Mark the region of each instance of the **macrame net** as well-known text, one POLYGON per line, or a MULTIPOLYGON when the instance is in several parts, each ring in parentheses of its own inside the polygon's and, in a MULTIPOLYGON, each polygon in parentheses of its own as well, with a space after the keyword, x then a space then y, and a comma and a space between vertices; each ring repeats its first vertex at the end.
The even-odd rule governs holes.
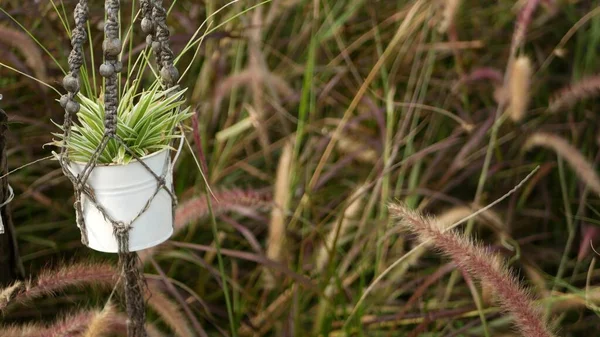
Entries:
MULTIPOLYGON (((125 279, 125 295, 127 310, 130 319, 128 323, 128 336, 132 337, 147 336, 144 328, 145 318, 144 288, 143 276, 138 265, 137 253, 129 251, 129 232, 134 221, 148 209, 154 198, 161 190, 165 190, 171 198, 173 208, 177 203, 176 197, 166 185, 166 177, 171 157, 166 156, 165 168, 160 176, 154 173, 125 143, 117 134, 117 113, 119 101, 118 92, 118 75, 123 67, 119 59, 123 43, 119 40, 119 0, 105 0, 106 20, 104 26, 103 56, 104 60, 98 71, 105 80, 104 102, 105 106, 104 135, 99 145, 82 171, 76 177, 69 168, 70 163, 68 149, 64 145, 59 156, 63 172, 73 184, 75 193, 75 204, 77 224, 81 231, 82 243, 88 245, 87 231, 83 215, 82 194, 112 225, 114 234, 118 243, 119 260, 125 279), (157 187, 154 193, 134 219, 127 223, 112 218, 97 200, 93 188, 86 183, 100 156, 112 138, 157 179, 157 187)), ((167 89, 176 85, 179 75, 173 63, 174 57, 169 45, 169 32, 166 22, 166 13, 161 0, 140 0, 142 18, 141 23, 142 31, 147 34, 146 41, 153 51, 163 87, 167 89)), ((71 39, 72 50, 68 58, 69 72, 64 78, 63 85, 67 92, 60 100, 61 106, 65 109, 64 124, 64 141, 68 142, 74 118, 81 107, 75 99, 80 89, 80 70, 84 59, 82 48, 87 38, 86 29, 89 11, 88 0, 79 0, 74 11, 75 24, 71 39)))

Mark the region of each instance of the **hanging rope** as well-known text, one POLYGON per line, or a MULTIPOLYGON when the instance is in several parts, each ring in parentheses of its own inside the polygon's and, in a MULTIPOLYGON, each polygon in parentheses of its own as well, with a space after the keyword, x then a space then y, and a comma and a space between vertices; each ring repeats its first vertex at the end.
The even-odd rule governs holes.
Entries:
MULTIPOLYGON (((86 25, 88 18, 88 0, 80 0, 76 6, 74 11, 75 27, 72 32, 71 41, 72 49, 68 58, 69 72, 63 80, 63 85, 68 94, 61 96, 60 105, 65 109, 64 126, 63 124, 64 133, 63 138, 66 143, 69 139, 73 117, 79 111, 80 107, 79 103, 75 100, 80 88, 79 72, 83 62, 83 56, 82 47, 87 37, 86 30, 86 25)), ((83 219, 79 214, 82 214, 81 197, 80 193, 75 193, 75 206, 77 218, 76 220, 81 232, 81 240, 84 245, 88 245, 87 233, 83 219)), ((68 168, 69 162, 66 144, 61 149, 60 158, 63 172, 72 182, 76 179, 68 168)))
POLYGON ((158 69, 160 73, 163 84, 167 89, 177 84, 179 77, 179 73, 173 64, 174 56, 169 44, 169 39, 170 33, 166 21, 166 11, 162 4, 162 0, 140 0, 143 19, 141 23, 142 31, 147 34, 146 43, 153 50, 155 57, 158 69))
MULTIPOLYGON (((119 104, 118 89, 118 75, 123 67, 119 59, 123 43, 119 40, 119 0, 105 0, 106 21, 104 27, 103 55, 105 60, 98 70, 104 79, 105 87, 104 93, 105 115, 104 125, 105 131, 100 143, 81 172, 76 177, 70 170, 69 152, 65 143, 61 150, 60 161, 64 173, 74 185, 77 224, 80 229, 83 244, 89 244, 84 216, 84 207, 95 207, 112 225, 114 235, 118 243, 119 263, 124 276, 125 297, 128 316, 128 337, 146 337, 145 325, 144 280, 137 253, 129 251, 129 236, 132 225, 150 206, 157 194, 163 189, 171 197, 173 209, 176 205, 177 199, 165 183, 171 157, 167 156, 163 171, 160 176, 153 172, 125 143, 117 134, 117 113, 119 104), (93 189, 87 184, 88 178, 111 139, 116 141, 156 179, 157 185, 155 192, 135 217, 126 223, 112 218, 96 198, 93 189)), ((166 22, 166 13, 161 0, 140 0, 142 15, 142 31, 147 34, 146 42, 152 49, 155 56, 163 87, 167 89, 176 85, 179 74, 173 63, 174 57, 169 45, 169 32, 166 22)), ((81 107, 75 99, 80 89, 80 69, 83 64, 83 45, 87 39, 86 28, 88 17, 88 0, 79 0, 74 12, 75 22, 71 40, 72 50, 69 56, 69 72, 62 81, 67 93, 60 98, 60 105, 65 109, 64 130, 64 142, 68 143, 74 118, 81 107)))

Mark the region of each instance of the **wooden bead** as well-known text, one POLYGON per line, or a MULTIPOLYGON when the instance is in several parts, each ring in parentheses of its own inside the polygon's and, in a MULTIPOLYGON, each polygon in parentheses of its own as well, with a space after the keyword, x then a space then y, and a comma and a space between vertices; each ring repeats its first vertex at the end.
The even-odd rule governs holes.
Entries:
POLYGON ((116 62, 115 62, 113 66, 114 66, 114 71, 118 73, 122 72, 123 66, 122 62, 118 61, 116 62))
POLYGON ((104 77, 108 77, 112 75, 115 71, 115 70, 112 64, 105 63, 100 66, 99 71, 100 75, 104 77))
POLYGON ((153 41, 151 45, 152 49, 155 53, 158 53, 159 52, 161 47, 161 43, 157 41, 153 41))
POLYGON ((117 56, 121 51, 121 43, 120 39, 116 38, 117 39, 108 39, 103 42, 103 49, 107 56, 117 56))
POLYGON ((143 32, 147 34, 150 34, 153 30, 154 27, 152 22, 151 20, 147 18, 143 18, 141 22, 141 27, 143 32))
POLYGON ((80 109, 80 104, 77 102, 73 100, 69 100, 67 104, 66 105, 65 110, 70 114, 76 114, 80 109))
POLYGON ((75 77, 71 75, 68 75, 64 77, 63 82, 63 86, 66 90, 70 92, 75 93, 79 90, 79 81, 75 77))
POLYGON ((62 95, 59 101, 59 102, 61 106, 61 107, 66 108, 67 103, 69 102, 69 98, 68 95, 62 95))
POLYGON ((160 73, 163 80, 168 83, 172 84, 176 83, 179 77, 179 72, 174 66, 170 65, 162 68, 160 73))

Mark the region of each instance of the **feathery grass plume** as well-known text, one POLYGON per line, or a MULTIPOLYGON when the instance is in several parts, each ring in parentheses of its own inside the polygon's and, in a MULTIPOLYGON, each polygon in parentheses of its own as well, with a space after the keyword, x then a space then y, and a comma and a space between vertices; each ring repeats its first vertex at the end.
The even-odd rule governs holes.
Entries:
MULTIPOLYGON (((111 328, 111 332, 112 332, 118 336, 127 336, 127 329, 128 317, 121 313, 116 313, 112 318, 112 320, 110 324, 111 328)), ((147 322, 145 326, 147 337, 166 337, 166 335, 159 330, 156 326, 151 323, 147 322)))
POLYGON ((249 87, 255 82, 265 82, 267 86, 271 86, 273 89, 284 97, 289 97, 293 96, 295 92, 283 78, 278 75, 271 72, 263 71, 261 69, 253 68, 251 69, 246 69, 236 74, 231 75, 218 84, 215 90, 214 97, 214 106, 216 111, 220 110, 221 103, 225 96, 234 89, 243 86, 249 87))
MULTIPOLYGON (((246 208, 263 208, 269 205, 272 197, 267 193, 254 190, 231 189, 227 190, 215 191, 212 202, 213 212, 220 213, 232 210, 246 208)), ((174 225, 174 233, 181 231, 189 223, 208 216, 209 214, 206 196, 198 196, 181 203, 176 209, 174 225)))
POLYGON ((515 30, 513 36, 511 49, 515 50, 521 46, 524 41, 525 35, 528 27, 531 21, 533 14, 538 6, 541 0, 526 0, 525 4, 519 13, 515 26, 515 30))
POLYGON ((581 100, 597 96, 600 92, 600 75, 596 75, 585 78, 578 82, 560 89, 555 93, 549 103, 549 112, 556 112, 562 109, 571 107, 581 100))
MULTIPOLYGON (((293 145, 292 141, 287 141, 283 147, 282 153, 277 168, 273 198, 273 206, 269 226, 269 230, 266 255, 269 259, 280 262, 284 260, 284 247, 286 247, 286 220, 286 216, 290 195, 291 181, 290 177, 293 161, 293 145)), ((275 284, 274 276, 268 269, 264 269, 264 282, 267 289, 273 288, 275 284)))
POLYGON ((342 219, 338 219, 329 233, 324 243, 318 248, 316 258, 316 271, 320 272, 323 271, 328 261, 329 261, 330 253, 335 250, 335 243, 339 242, 339 238, 343 237, 352 223, 360 213, 362 210, 363 200, 362 195, 365 190, 365 185, 362 185, 355 190, 349 198, 350 202, 349 206, 345 210, 342 216, 342 219))
MULTIPOLYGON (((265 208, 271 205, 271 194, 255 190, 232 189, 228 190, 215 191, 212 200, 212 207, 215 214, 234 210, 253 209, 265 208)), ((202 195, 190 199, 179 204, 175 212, 174 228, 173 235, 175 235, 186 227, 190 223, 209 216, 209 212, 206 197, 202 195)), ((158 250, 160 246, 156 246, 137 252, 142 262, 146 262, 148 257, 153 255, 158 250)))
MULTIPOLYGON (((34 73, 37 79, 48 84, 50 81, 47 75, 46 65, 42 56, 42 54, 39 48, 27 34, 5 26, 0 26, 0 41, 11 47, 18 49, 25 58, 25 61, 27 65, 34 73)), ((43 91, 47 91, 47 86, 40 86, 43 91)))
MULTIPOLYGON (((458 221, 467 217, 474 213, 475 209, 465 206, 457 206, 446 210, 435 217, 436 226, 445 230, 450 226, 458 221)), ((490 209, 479 214, 475 219, 490 227, 493 232, 500 238, 508 236, 509 230, 506 224, 497 213, 490 209)), ((416 250, 406 261, 406 262, 397 267, 395 272, 389 278, 393 280, 400 280, 409 268, 415 266, 423 255, 426 253, 429 245, 416 248, 416 250)))
POLYGON ((490 81, 497 86, 502 84, 503 79, 503 75, 501 71, 497 69, 489 67, 481 67, 473 70, 469 73, 463 76, 453 85, 452 90, 454 93, 458 93, 458 90, 461 86, 470 84, 474 82, 481 81, 490 81))
MULTIPOLYGON (((577 261, 579 262, 586 258, 592 248, 593 243, 599 239, 600 239, 600 227, 587 223, 583 223, 581 228, 581 232, 580 247, 577 256, 577 261)), ((0 300, 1 302, 1 295, 0 300)))
POLYGON ((72 314, 71 314, 59 319, 52 323, 47 325, 39 324, 25 324, 20 326, 14 325, 6 327, 0 327, 0 336, 5 337, 30 337, 81 336, 85 329, 96 312, 91 310, 87 310, 72 314))
POLYGON ((88 328, 82 336, 85 337, 102 337, 106 335, 111 332, 111 322, 115 313, 115 308, 111 303, 107 303, 104 308, 100 311, 94 313, 88 325, 88 328))
POLYGON ((525 115, 529 103, 530 95, 530 85, 532 73, 532 68, 530 60, 527 56, 522 56, 517 58, 513 64, 509 80, 510 101, 509 112, 509 117, 516 122, 521 121, 525 115))
POLYGON ((525 337, 548 337, 554 336, 544 322, 540 311, 534 304, 528 292, 519 286, 516 279, 507 268, 499 255, 493 253, 487 249, 460 234, 455 230, 449 230, 439 226, 439 223, 432 218, 424 216, 402 204, 391 204, 389 208, 392 216, 398 218, 400 225, 417 235, 422 242, 428 242, 441 252, 449 257, 461 268, 492 288, 501 307, 507 312, 512 314, 515 325, 525 337))
POLYGON ((22 282, 18 281, 0 291, 0 311, 7 307, 8 305, 12 300, 18 293, 20 291, 24 288, 24 284, 22 282))
POLYGON ((194 335, 191 328, 176 304, 167 297, 157 286, 152 283, 149 286, 147 292, 148 304, 161 318, 166 325, 168 325, 175 334, 180 337, 193 337, 194 335))
POLYGON ((578 150, 561 137, 550 133, 538 132, 530 136, 525 143, 524 150, 526 151, 534 147, 543 147, 552 149, 560 156, 566 160, 579 178, 586 183, 587 187, 596 193, 600 195, 600 179, 592 166, 578 150))
POLYGON ((24 303, 30 300, 47 295, 51 295, 68 287, 78 287, 86 285, 95 285, 107 287, 112 286, 115 281, 116 270, 112 265, 105 263, 75 263, 51 271, 47 270, 41 272, 36 281, 20 284, 17 288, 16 284, 2 291, 4 296, 0 302, 0 311, 5 310, 10 303, 24 303), (3 300, 6 296, 6 301, 3 300))
POLYGON ((457 12, 461 4, 461 0, 444 0, 441 5, 442 7, 442 17, 440 22, 438 26, 438 32, 443 34, 447 32, 448 28, 453 24, 457 12))
POLYGON ((342 152, 353 155, 355 159, 361 162, 371 164, 376 163, 379 158, 379 155, 376 150, 352 137, 351 135, 342 134, 336 143, 336 147, 342 152))
MULTIPOLYGON (((110 311, 104 310, 86 310, 65 316, 48 325, 38 324, 26 324, 19 326, 15 325, 9 326, 0 326, 0 336, 5 337, 59 337, 74 336, 91 337, 103 337, 115 335, 124 336, 127 334, 127 327, 128 317, 122 313, 118 313, 112 306, 110 311), (89 334, 91 330, 93 334, 89 334)), ((148 337, 163 337, 164 335, 152 324, 146 323, 146 328, 148 337)))

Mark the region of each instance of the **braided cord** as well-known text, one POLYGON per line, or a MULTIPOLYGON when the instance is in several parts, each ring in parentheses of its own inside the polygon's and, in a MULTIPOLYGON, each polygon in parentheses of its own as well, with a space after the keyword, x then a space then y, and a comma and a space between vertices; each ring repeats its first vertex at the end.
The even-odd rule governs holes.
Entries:
POLYGON ((166 23, 167 12, 163 5, 163 0, 140 0, 142 15, 141 27, 143 32, 147 34, 146 41, 147 45, 151 47, 155 56, 157 65, 163 85, 167 88, 175 86, 179 78, 179 73, 174 65, 174 54, 169 43, 170 32, 166 23))
POLYGON ((118 61, 118 56, 121 51, 121 42, 119 38, 119 25, 118 20, 119 0, 106 0, 105 5, 107 19, 104 26, 105 35, 105 39, 103 43, 104 61, 99 70, 101 76, 105 77, 105 91, 104 95, 105 111, 105 131, 108 137, 113 137, 116 133, 117 126, 118 92, 117 73, 122 70, 122 64, 118 61))
MULTIPOLYGON (((80 0, 75 8, 74 14, 75 26, 72 32, 71 39, 71 43, 72 49, 68 58, 69 72, 63 79, 63 86, 68 93, 60 97, 60 105, 65 109, 65 113, 63 127, 63 142, 68 142, 74 117, 80 109, 80 105, 75 99, 80 89, 80 69, 83 64, 83 45, 87 37, 86 26, 88 19, 89 10, 88 5, 88 0, 80 0)), ((88 245, 87 231, 81 213, 81 198, 80 193, 76 193, 75 207, 77 216, 76 222, 81 232, 81 240, 84 245, 88 245)), ((67 169, 69 164, 68 153, 66 144, 61 148, 60 159, 63 172, 70 180, 74 185, 77 191, 77 178, 67 169)))
POLYGON ((86 26, 89 12, 88 5, 88 0, 79 0, 74 12, 75 27, 72 31, 71 42, 72 49, 68 57, 69 73, 63 78, 63 87, 67 90, 67 94, 62 96, 60 100, 60 104, 64 108, 66 113, 65 118, 65 123, 69 122, 69 127, 72 121, 72 117, 78 112, 80 107, 75 98, 79 91, 80 87, 80 69, 83 64, 83 45, 87 37, 86 26))
MULTIPOLYGON (((146 39, 146 43, 152 50, 155 57, 163 86, 167 89, 177 85, 179 77, 179 73, 177 69, 174 65, 174 54, 169 43, 170 32, 166 23, 167 12, 163 6, 163 0, 140 0, 140 4, 142 17, 141 24, 142 31, 147 34, 146 39)), ((163 184, 164 189, 168 191, 171 196, 173 213, 173 218, 175 215, 175 210, 177 203, 177 198, 163 184)), ((175 93, 172 90, 171 94, 175 93)))

